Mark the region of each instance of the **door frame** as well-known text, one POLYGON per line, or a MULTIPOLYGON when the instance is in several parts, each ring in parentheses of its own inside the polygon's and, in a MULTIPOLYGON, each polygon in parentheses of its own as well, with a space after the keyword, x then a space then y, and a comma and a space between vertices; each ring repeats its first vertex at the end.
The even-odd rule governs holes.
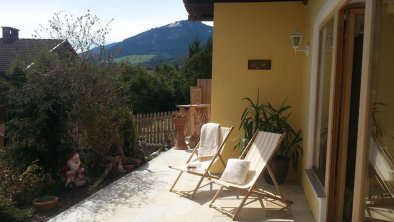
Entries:
POLYGON ((353 221, 362 221, 364 218, 364 206, 366 191, 364 180, 366 176, 368 163, 369 129, 370 103, 370 94, 372 78, 373 56, 373 42, 375 30, 373 25, 375 21, 377 0, 366 0, 365 7, 364 34, 363 51, 361 78, 361 83, 359 116, 358 131, 358 139, 356 159, 356 165, 355 180, 354 193, 358 194, 353 196, 353 221))
POLYGON ((329 166, 327 205, 327 221, 341 221, 343 217, 344 209, 345 186, 346 176, 347 152, 349 127, 350 104, 352 79, 354 39, 355 19, 356 15, 364 14, 364 4, 350 5, 339 11, 338 27, 337 56, 336 60, 334 97, 332 121, 331 153, 329 161, 329 166))
MULTIPOLYGON (((363 52, 361 78, 361 85, 359 110, 358 137, 356 160, 355 182, 354 191, 357 195, 354 195, 353 202, 353 221, 363 221, 364 211, 365 189, 363 180, 366 174, 366 169, 368 162, 368 129, 370 94, 370 88, 372 68, 372 57, 373 38, 375 30, 373 26, 375 21, 377 0, 327 0, 323 5, 313 20, 312 35, 311 72, 309 100, 310 102, 308 107, 309 113, 308 129, 306 141, 308 153, 314 153, 314 134, 316 118, 315 111, 316 101, 316 97, 319 61, 319 48, 320 30, 329 19, 334 18, 334 31, 333 58, 332 71, 336 72, 337 51, 338 45, 337 36, 341 36, 338 32, 339 14, 342 9, 353 3, 365 3, 364 35, 363 52)), ((330 189, 328 181, 330 180, 329 169, 331 166, 329 161, 334 155, 330 147, 332 147, 331 141, 332 127, 332 121, 329 122, 327 162, 326 169, 326 176, 324 189, 326 196, 322 197, 315 196, 318 205, 316 217, 318 221, 327 221, 328 195, 330 189)), ((306 164, 305 169, 311 169, 313 165, 313 155, 308 155, 306 159, 306 164)), ((330 102, 330 108, 329 117, 332 118, 333 108, 333 102, 330 102)), ((334 81, 331 87, 334 87, 334 81)), ((335 73, 331 75, 334 77, 335 73)))

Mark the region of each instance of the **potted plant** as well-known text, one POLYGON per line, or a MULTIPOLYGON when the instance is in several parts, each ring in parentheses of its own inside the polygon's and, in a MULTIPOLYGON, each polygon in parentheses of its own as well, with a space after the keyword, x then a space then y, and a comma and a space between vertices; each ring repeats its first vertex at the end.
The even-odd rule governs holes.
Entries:
MULTIPOLYGON (((292 106, 285 105, 286 99, 277 109, 270 102, 260 103, 259 100, 259 92, 255 103, 249 98, 242 99, 249 102, 249 106, 244 111, 241 117, 240 129, 242 128, 245 133, 245 137, 241 139, 237 146, 242 150, 252 137, 255 132, 259 130, 277 133, 285 133, 285 137, 274 158, 269 163, 274 172, 274 174, 278 183, 283 183, 287 176, 290 160, 292 163, 294 168, 297 169, 302 151, 300 144, 302 139, 300 130, 294 130, 292 126, 287 122, 291 114, 289 111, 292 106)), ((272 184, 272 180, 270 179, 269 174, 265 172, 265 178, 267 182, 272 184)))
POLYGON ((176 112, 172 114, 173 120, 172 118, 173 122, 175 125, 177 133, 177 137, 176 142, 175 149, 186 149, 187 147, 186 143, 185 142, 185 136, 184 134, 185 128, 187 121, 187 114, 180 112, 176 112))

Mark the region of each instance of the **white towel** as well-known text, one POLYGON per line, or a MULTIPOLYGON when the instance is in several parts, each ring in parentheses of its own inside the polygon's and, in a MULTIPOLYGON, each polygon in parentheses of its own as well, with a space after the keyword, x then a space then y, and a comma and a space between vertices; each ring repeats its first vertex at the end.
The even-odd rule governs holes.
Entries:
POLYGON ((201 130, 200 139, 200 143, 198 151, 198 154, 199 158, 204 157, 210 157, 215 155, 220 145, 220 124, 214 123, 207 123, 202 126, 201 130))

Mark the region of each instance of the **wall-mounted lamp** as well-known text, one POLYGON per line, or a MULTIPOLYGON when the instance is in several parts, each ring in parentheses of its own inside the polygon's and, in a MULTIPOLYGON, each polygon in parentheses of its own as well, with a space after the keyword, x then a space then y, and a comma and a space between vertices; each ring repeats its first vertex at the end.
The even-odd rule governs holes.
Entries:
POLYGON ((309 49, 309 44, 306 44, 304 47, 304 49, 297 49, 301 46, 302 34, 299 32, 294 32, 290 35, 291 45, 294 49, 296 54, 297 51, 301 51, 305 53, 305 55, 308 55, 309 49))

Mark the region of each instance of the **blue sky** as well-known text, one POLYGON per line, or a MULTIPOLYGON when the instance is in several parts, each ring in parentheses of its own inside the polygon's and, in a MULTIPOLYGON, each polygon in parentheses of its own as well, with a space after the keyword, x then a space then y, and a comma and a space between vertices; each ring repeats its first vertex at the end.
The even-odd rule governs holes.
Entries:
POLYGON ((116 42, 150 29, 178 21, 187 19, 187 13, 182 0, 61 0, 0 0, 0 26, 10 26, 19 29, 21 38, 31 38, 34 30, 38 29, 40 23, 47 27, 48 21, 52 17, 55 12, 63 11, 67 14, 76 16, 85 14, 88 9, 100 18, 103 24, 113 19, 110 25, 111 32, 107 37, 107 43, 116 42))

